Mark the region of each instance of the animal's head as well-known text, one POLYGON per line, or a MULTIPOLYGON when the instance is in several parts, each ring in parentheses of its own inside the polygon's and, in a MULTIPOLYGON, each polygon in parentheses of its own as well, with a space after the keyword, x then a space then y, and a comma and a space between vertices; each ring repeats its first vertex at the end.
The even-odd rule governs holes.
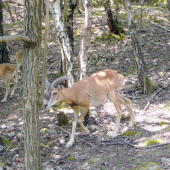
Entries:
POLYGON ((51 83, 50 84, 48 80, 46 77, 45 84, 45 99, 44 103, 43 103, 45 107, 50 107, 54 105, 59 99, 58 93, 59 91, 59 84, 64 81, 66 80, 70 80, 70 77, 66 76, 62 76, 62 77, 56 79, 51 83))

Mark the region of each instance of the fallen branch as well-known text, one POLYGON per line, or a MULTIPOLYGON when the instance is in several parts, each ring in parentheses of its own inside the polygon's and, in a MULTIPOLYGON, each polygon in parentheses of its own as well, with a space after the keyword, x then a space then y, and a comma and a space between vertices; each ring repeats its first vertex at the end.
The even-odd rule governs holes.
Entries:
POLYGON ((154 94, 153 94, 147 103, 147 104, 143 110, 140 114, 144 115, 146 110, 148 109, 150 105, 152 100, 163 88, 161 88, 154 94))
POLYGON ((170 144, 170 142, 161 144, 151 145, 153 146, 141 147, 143 146, 139 147, 135 145, 133 145, 130 143, 125 141, 126 144, 132 147, 139 149, 149 149, 154 147, 158 147, 168 145, 170 144))
POLYGON ((157 24, 152 21, 151 22, 152 24, 161 28, 169 32, 170 32, 170 30, 167 29, 157 24))
MULTIPOLYGON (((77 136, 78 138, 79 139, 84 142, 91 146, 95 149, 102 153, 106 154, 107 153, 103 151, 98 149, 97 147, 90 143, 82 139, 77 136)), ((70 135, 71 134, 62 128, 58 126, 56 127, 63 131, 70 135)))

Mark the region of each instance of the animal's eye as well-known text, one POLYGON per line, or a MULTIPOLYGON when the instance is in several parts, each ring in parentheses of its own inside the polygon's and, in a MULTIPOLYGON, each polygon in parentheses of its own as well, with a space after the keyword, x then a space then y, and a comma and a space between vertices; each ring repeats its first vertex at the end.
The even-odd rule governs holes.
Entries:
POLYGON ((57 92, 55 92, 54 91, 53 96, 57 95, 57 92))

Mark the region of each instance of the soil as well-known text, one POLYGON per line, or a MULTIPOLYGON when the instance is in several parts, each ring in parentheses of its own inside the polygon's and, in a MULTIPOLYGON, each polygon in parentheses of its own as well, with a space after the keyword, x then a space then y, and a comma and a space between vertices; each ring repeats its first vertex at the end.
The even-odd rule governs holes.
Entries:
MULTIPOLYGON (((126 80, 125 85, 121 91, 122 95, 128 98, 132 101, 136 120, 136 127, 129 128, 130 119, 127 115, 127 109, 123 106, 124 117, 122 117, 117 137, 113 139, 109 139, 106 134, 110 130, 114 127, 116 119, 116 111, 113 105, 109 100, 101 106, 90 108, 90 116, 87 126, 91 132, 88 136, 84 134, 79 126, 76 129, 76 136, 74 145, 70 148, 66 148, 66 144, 69 139, 69 135, 72 125, 58 126, 58 122, 57 113, 62 110, 74 121, 74 114, 72 110, 63 106, 60 110, 55 107, 50 109, 40 108, 40 128, 41 150, 41 157, 43 169, 47 170, 82 170, 110 170, 155 169, 170 169, 170 162, 165 162, 163 158, 170 160, 170 87, 168 84, 170 80, 170 56, 169 52, 170 48, 170 12, 166 8, 145 6, 143 10, 143 22, 144 30, 142 30, 139 22, 140 10, 139 6, 132 6, 132 10, 137 27, 137 34, 148 69, 148 75, 153 82, 161 86, 151 94, 143 94, 137 86, 137 71, 130 38, 127 27, 126 16, 122 7, 120 7, 119 15, 118 19, 125 29, 125 36, 120 36, 112 35, 108 29, 104 8, 93 8, 93 19, 91 43, 89 48, 88 75, 107 68, 115 70, 124 75, 126 80), (150 146, 145 145, 147 141, 150 141, 150 146), (149 164, 150 168, 145 167, 149 164)), ((23 138, 22 93, 19 85, 14 97, 0 104, 0 169, 20 170, 24 169, 24 142, 23 138)), ((54 80, 57 74, 60 70, 61 62, 61 57, 60 46, 58 42, 53 21, 50 21, 50 29, 48 47, 47 73, 50 81, 54 80)), ((82 36, 84 23, 84 14, 80 15, 76 10, 74 19, 75 56, 79 55, 80 44, 82 36)), ((10 15, 5 11, 4 23, 4 35, 23 34, 24 21, 15 21, 15 23, 10 23, 10 15)), ((8 42, 11 62, 16 66, 15 53, 24 47, 22 42, 8 42)), ((3 99, 5 92, 5 86, 2 82, 0 85, 0 100, 3 99)), ((42 41, 42 58, 43 56, 43 39, 42 41)))

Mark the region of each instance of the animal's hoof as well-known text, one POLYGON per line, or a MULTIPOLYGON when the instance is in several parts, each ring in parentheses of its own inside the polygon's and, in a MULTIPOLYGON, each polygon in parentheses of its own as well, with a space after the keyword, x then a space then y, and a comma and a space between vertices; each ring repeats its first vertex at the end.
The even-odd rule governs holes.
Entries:
POLYGON ((129 127, 134 127, 136 124, 136 122, 131 122, 129 125, 129 127))
POLYGON ((67 148, 70 148, 73 144, 75 142, 69 141, 66 145, 67 148))
POLYGON ((107 135, 109 138, 113 138, 117 136, 116 135, 114 132, 110 131, 108 133, 107 131, 107 135))
POLYGON ((1 102, 5 102, 7 101, 3 99, 1 102))
POLYGON ((86 131, 86 135, 89 135, 90 131, 87 129, 86 131))

